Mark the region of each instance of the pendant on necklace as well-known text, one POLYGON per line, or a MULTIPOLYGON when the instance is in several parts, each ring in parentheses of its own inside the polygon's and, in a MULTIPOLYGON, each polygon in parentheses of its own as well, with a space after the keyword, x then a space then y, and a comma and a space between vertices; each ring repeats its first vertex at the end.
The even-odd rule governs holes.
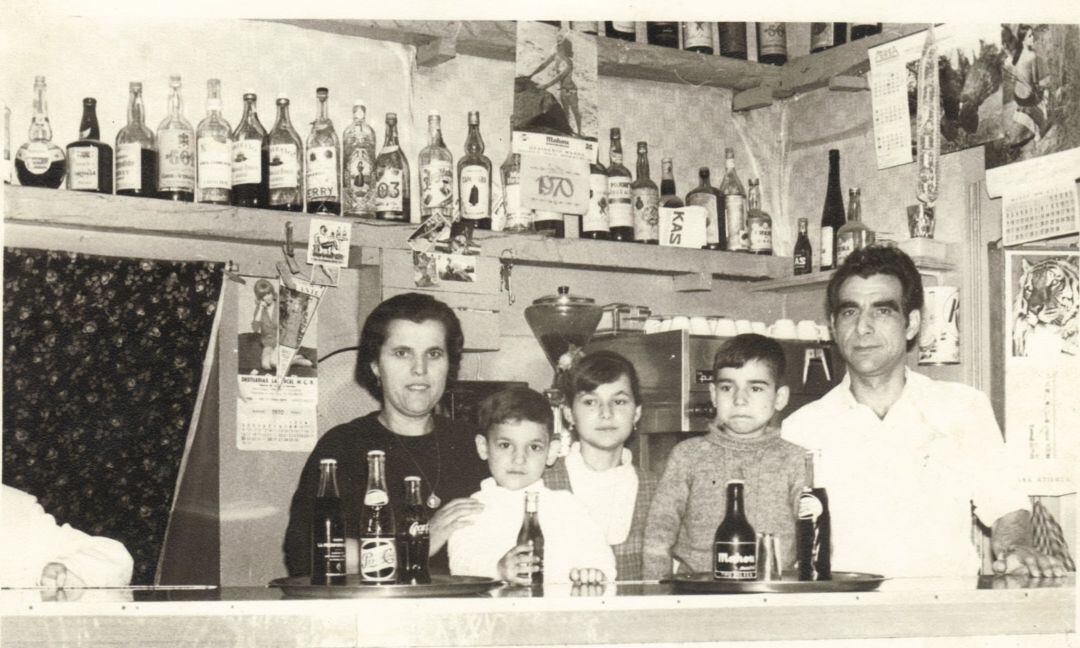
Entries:
POLYGON ((426 501, 426 505, 431 509, 438 509, 441 504, 441 500, 433 491, 429 496, 426 501))

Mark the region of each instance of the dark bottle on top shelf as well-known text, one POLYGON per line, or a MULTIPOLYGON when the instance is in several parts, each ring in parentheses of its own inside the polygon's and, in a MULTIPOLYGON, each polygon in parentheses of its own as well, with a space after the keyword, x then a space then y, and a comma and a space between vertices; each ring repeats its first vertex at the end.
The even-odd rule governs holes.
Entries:
POLYGON ((646 26, 647 38, 649 44, 665 47, 674 48, 678 48, 678 22, 670 21, 662 21, 658 22, 648 22, 646 26))
POLYGON ((852 41, 861 39, 881 33, 882 29, 882 23, 850 23, 850 37, 852 41))
POLYGON ((430 534, 428 509, 421 496, 421 478, 417 476, 405 476, 406 504, 402 524, 398 526, 399 584, 427 584, 431 582, 428 563, 429 559, 430 534))
POLYGON ((599 146, 596 146, 596 158, 590 165, 589 188, 590 192, 589 203, 586 214, 582 216, 581 223, 580 238, 600 240, 607 240, 610 236, 610 225, 608 209, 608 180, 607 171, 599 162, 599 146))
POLYGON ((289 111, 290 100, 283 95, 279 95, 276 101, 277 109, 277 118, 267 138, 268 160, 268 206, 273 209, 297 212, 303 211, 303 144, 300 136, 291 123, 289 111))
POLYGON ((232 136, 233 142, 231 172, 232 183, 231 194, 232 204, 243 207, 264 208, 268 206, 268 180, 269 162, 268 135, 257 115, 257 98, 254 92, 249 91, 244 93, 244 112, 232 136))
POLYGON ((744 503, 744 490, 745 482, 741 480, 731 480, 726 483, 726 515, 714 534, 713 561, 713 576, 715 580, 736 581, 752 581, 757 579, 757 538, 754 530, 746 518, 744 503))
POLYGON ((843 44, 847 41, 847 23, 841 23, 815 22, 811 24, 811 35, 810 48, 811 53, 816 53, 843 44))
POLYGON ((168 101, 168 115, 160 124, 157 131, 158 159, 158 198, 184 202, 193 202, 195 195, 195 181, 196 143, 194 130, 183 114, 183 106, 181 92, 181 77, 173 74, 170 78, 170 93, 168 101))
POLYGON ((460 213, 462 218, 470 222, 476 229, 491 230, 491 208, 492 164, 489 158, 484 155, 485 146, 480 131, 480 119, 478 111, 469 111, 468 116, 469 130, 465 145, 465 155, 458 161, 457 168, 458 194, 460 202, 460 213))
POLYGON ((672 158, 661 158, 661 176, 659 204, 664 207, 669 207, 676 208, 685 206, 682 200, 677 194, 673 171, 673 163, 672 158))
POLYGON ((813 257, 813 253, 808 234, 808 220, 805 218, 798 218, 798 235, 793 252, 793 257, 794 275, 810 274, 812 271, 813 257))
POLYGON ((708 167, 699 167, 699 185, 688 193, 686 197, 686 205, 701 206, 706 210, 706 243, 703 249, 720 250, 726 250, 726 228, 723 218, 723 194, 710 184, 710 172, 708 167))
POLYGON ((393 221, 408 221, 410 217, 410 201, 411 193, 409 164, 399 145, 397 130, 397 113, 387 113, 385 119, 385 128, 384 145, 375 161, 375 219, 393 221))
POLYGON ((648 147, 646 142, 640 140, 637 144, 637 175, 635 180, 631 185, 631 195, 634 217, 634 240, 639 243, 652 244, 659 244, 658 223, 659 193, 656 183, 651 180, 648 158, 648 147))
POLYGON ((838 149, 830 149, 828 153, 829 168, 826 192, 821 220, 819 244, 818 248, 820 257, 819 266, 822 271, 833 270, 836 266, 836 239, 839 229, 845 224, 845 213, 842 193, 840 183, 840 154, 838 149))
POLYGON ((157 152, 152 131, 146 127, 141 82, 130 82, 129 87, 128 122, 118 133, 116 139, 116 159, 115 182, 117 195, 152 197, 156 194, 157 170, 157 152))
POLYGON ((346 579, 346 551, 345 547, 346 525, 336 479, 337 463, 335 459, 320 459, 320 479, 314 506, 311 533, 311 583, 315 585, 330 585, 343 584, 346 579))
POLYGON ((745 22, 720 22, 718 26, 718 45, 720 55, 729 58, 747 60, 747 34, 745 22))
POLYGON ((714 53, 714 46, 712 32, 712 23, 708 22, 696 22, 684 22, 680 23, 682 35, 683 49, 689 51, 710 55, 714 53))
POLYGON ((625 242, 634 242, 634 213, 632 203, 632 177, 630 172, 623 164, 623 153, 621 145, 621 132, 619 128, 612 128, 609 152, 609 165, 607 170, 608 182, 608 201, 610 240, 625 242))
POLYGON ((212 78, 207 81, 206 117, 199 123, 196 131, 197 151, 197 201, 201 203, 220 204, 230 204, 232 183, 232 129, 222 115, 220 79, 212 78))
POLYGON ((636 40, 636 27, 634 21, 604 21, 606 37, 633 42, 636 40))
POLYGON ((63 150, 51 141, 52 133, 47 111, 45 76, 35 76, 34 91, 33 115, 28 137, 29 141, 21 146, 16 153, 15 162, 16 175, 21 185, 26 186, 57 188, 63 183, 66 170, 66 158, 63 150))
POLYGON ((67 146, 68 169, 67 180, 67 189, 72 190, 112 194, 113 156, 112 147, 100 140, 100 131, 96 114, 96 98, 88 97, 83 99, 83 111, 79 131, 79 139, 67 146))
POLYGON ((307 140, 305 182, 307 213, 321 213, 337 215, 341 213, 340 195, 341 175, 341 151, 340 142, 328 113, 328 89, 320 86, 316 91, 318 112, 307 140))
POLYGON ((786 24, 781 22, 757 22, 758 50, 758 62, 773 65, 784 65, 787 61, 786 24))

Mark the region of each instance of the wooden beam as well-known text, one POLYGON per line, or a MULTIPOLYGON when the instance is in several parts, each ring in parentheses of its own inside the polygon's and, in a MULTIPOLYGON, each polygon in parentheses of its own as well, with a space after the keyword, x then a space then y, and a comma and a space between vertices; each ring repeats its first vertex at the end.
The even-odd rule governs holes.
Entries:
POLYGON ((831 91, 845 91, 852 92, 869 90, 868 78, 865 76, 858 76, 843 75, 832 77, 829 81, 828 86, 831 91))
POLYGON ((777 83, 775 81, 757 87, 739 92, 734 95, 732 101, 732 108, 733 112, 737 112, 770 106, 774 99, 774 93, 777 83))
POLYGON ((713 281, 711 273, 689 273, 672 276, 673 288, 675 292, 707 292, 712 290, 713 281))
POLYGON ((448 37, 443 37, 435 39, 417 47, 416 60, 418 67, 434 67, 439 65, 456 57, 456 47, 457 43, 456 38, 448 37))

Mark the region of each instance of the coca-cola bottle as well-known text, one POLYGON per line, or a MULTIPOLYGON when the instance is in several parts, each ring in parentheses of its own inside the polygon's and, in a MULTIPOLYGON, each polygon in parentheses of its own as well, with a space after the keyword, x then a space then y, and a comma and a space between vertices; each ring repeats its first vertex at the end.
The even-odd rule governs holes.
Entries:
POLYGON ((535 570, 531 572, 531 584, 536 585, 543 584, 544 580, 543 566, 544 546, 544 536, 540 526, 538 514, 538 499, 539 493, 535 491, 526 492, 524 515, 523 521, 517 537, 517 545, 530 544, 533 556, 537 558, 535 570))
POLYGON ((714 579, 734 581, 757 580, 757 538, 754 530, 746 518, 744 504, 744 492, 745 482, 741 480, 731 480, 726 483, 726 515, 714 534, 713 563, 714 579))
POLYGON ((398 528, 399 582, 406 584, 425 584, 431 582, 428 565, 430 538, 428 509, 421 497, 421 477, 408 475, 405 479, 406 495, 406 504, 403 523, 398 528))
POLYGON ((359 533, 360 553, 360 579, 362 583, 379 584, 392 584, 396 581, 397 566, 395 522, 393 510, 390 505, 385 472, 385 453, 380 450, 372 450, 367 453, 368 474, 366 491, 361 512, 359 533))
POLYGON ((320 464, 320 478, 311 527, 311 580, 312 584, 340 584, 346 581, 346 557, 345 544, 346 526, 336 479, 337 463, 335 459, 321 459, 320 464))
POLYGON ((807 484, 800 496, 798 516, 796 523, 796 558, 799 580, 831 580, 831 524, 826 489, 816 484, 814 466, 814 452, 807 452, 804 456, 807 484))

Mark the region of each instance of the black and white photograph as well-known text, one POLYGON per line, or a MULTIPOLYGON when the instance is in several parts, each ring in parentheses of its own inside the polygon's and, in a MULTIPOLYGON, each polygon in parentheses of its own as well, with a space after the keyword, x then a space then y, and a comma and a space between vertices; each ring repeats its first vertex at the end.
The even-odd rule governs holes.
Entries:
POLYGON ((1011 357, 1038 358, 1055 357, 1063 354, 1074 357, 1080 355, 1080 255, 1074 253, 1027 251, 1022 253, 1008 254, 1010 280, 1005 302, 1010 304, 1011 342, 1011 357))
POLYGON ((517 28, 517 49, 512 130, 596 139, 598 133, 596 44, 584 33, 537 22, 519 22, 517 28))

